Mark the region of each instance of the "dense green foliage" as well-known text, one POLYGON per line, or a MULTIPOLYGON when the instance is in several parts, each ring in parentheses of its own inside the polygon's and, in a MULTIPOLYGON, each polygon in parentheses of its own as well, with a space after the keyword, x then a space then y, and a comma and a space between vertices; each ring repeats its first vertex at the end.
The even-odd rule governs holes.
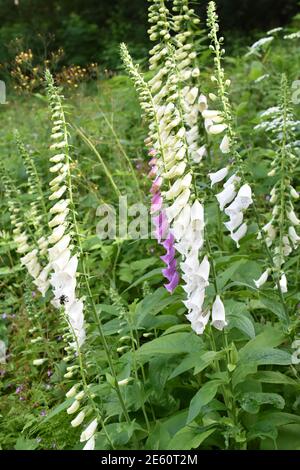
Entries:
MULTIPOLYGON (((0 9, 1 24, 0 33, 0 42, 2 46, 0 52, 0 63, 4 63, 12 58, 16 48, 15 38, 22 38, 23 49, 30 49, 41 58, 60 47, 64 49, 66 54, 64 60, 66 64, 74 64, 84 65, 89 62, 96 61, 105 67, 114 68, 119 67, 118 43, 125 41, 131 48, 133 54, 140 59, 144 58, 148 45, 147 32, 147 0, 117 0, 108 5, 106 0, 87 0, 83 3, 78 0, 66 0, 62 1, 50 0, 46 2, 39 0, 20 0, 18 5, 12 0, 0 0, 0 9)), ((224 30, 241 34, 261 29, 265 29, 286 24, 296 12, 297 6, 297 0, 220 0, 219 5, 220 13, 224 30)), ((207 1, 195 5, 201 17, 205 16, 207 1)))

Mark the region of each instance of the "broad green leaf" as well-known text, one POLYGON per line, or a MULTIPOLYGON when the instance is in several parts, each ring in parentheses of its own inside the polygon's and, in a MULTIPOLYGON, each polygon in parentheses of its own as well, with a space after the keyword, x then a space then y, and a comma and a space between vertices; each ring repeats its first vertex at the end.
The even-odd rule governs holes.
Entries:
POLYGON ((300 442, 299 438, 300 432, 300 424, 290 424, 281 427, 278 431, 278 435, 276 438, 276 448, 273 443, 268 440, 264 440, 261 445, 261 450, 284 450, 286 451, 291 450, 295 451, 300 449, 300 442))
POLYGON ((218 287, 221 291, 224 288, 228 281, 231 281, 235 272, 243 265, 247 262, 243 259, 239 259, 241 260, 236 261, 218 276, 218 287))
POLYGON ((240 353, 239 363, 245 364, 246 363, 252 363, 258 365, 291 365, 291 354, 285 351, 273 348, 264 347, 262 347, 251 350, 243 351, 243 353, 240 353))
POLYGON ((140 347, 136 354, 139 359, 148 360, 153 356, 160 354, 180 354, 192 352, 196 355, 200 353, 203 347, 203 343, 202 339, 198 336, 191 332, 187 333, 181 332, 183 333, 176 333, 165 336, 162 336, 151 341, 146 343, 140 347))
POLYGON ((265 294, 261 292, 259 303, 255 304, 259 307, 261 304, 261 308, 265 308, 274 313, 279 320, 285 323, 287 322, 286 314, 281 303, 280 303, 273 297, 269 297, 265 294))
POLYGON ((137 323, 137 326, 143 326, 145 320, 146 321, 148 316, 155 316, 165 308, 170 305, 181 300, 177 295, 170 296, 164 288, 160 288, 153 293, 147 296, 137 305, 135 315, 137 323))
POLYGON ((238 302, 231 300, 224 302, 227 320, 228 320, 228 329, 234 328, 238 329, 244 333, 250 338, 255 338, 255 331, 253 321, 250 316, 244 303, 238 302))
POLYGON ((240 357, 248 351, 253 351, 253 349, 264 347, 276 347, 283 342, 285 338, 283 333, 279 330, 273 327, 267 326, 264 331, 251 340, 239 351, 240 357))
POLYGON ((215 358, 220 354, 213 351, 208 351, 203 353, 201 356, 197 355, 193 352, 184 358, 181 362, 173 371, 169 377, 169 379, 175 378, 177 376, 195 367, 194 374, 198 373, 204 369, 213 362, 215 358))
POLYGON ((197 449, 215 430, 215 428, 205 428, 201 431, 198 426, 192 424, 186 426, 178 431, 168 444, 167 450, 186 450, 197 449))
POLYGON ((277 384, 290 385, 295 387, 300 388, 300 383, 286 375, 280 372, 276 371, 258 371, 253 377, 254 380, 257 380, 264 383, 273 383, 277 384))
POLYGON ((283 409, 285 405, 285 400, 279 394, 273 393, 262 393, 249 392, 243 394, 241 398, 239 399, 241 406, 245 411, 249 413, 254 414, 258 413, 261 405, 268 404, 272 405, 276 408, 283 409))

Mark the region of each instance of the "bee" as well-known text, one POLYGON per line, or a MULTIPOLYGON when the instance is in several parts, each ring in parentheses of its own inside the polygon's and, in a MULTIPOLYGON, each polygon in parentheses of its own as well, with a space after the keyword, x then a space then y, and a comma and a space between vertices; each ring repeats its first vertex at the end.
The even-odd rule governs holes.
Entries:
POLYGON ((63 294, 63 296, 62 294, 59 298, 60 305, 65 305, 65 303, 69 301, 68 297, 67 296, 63 294))

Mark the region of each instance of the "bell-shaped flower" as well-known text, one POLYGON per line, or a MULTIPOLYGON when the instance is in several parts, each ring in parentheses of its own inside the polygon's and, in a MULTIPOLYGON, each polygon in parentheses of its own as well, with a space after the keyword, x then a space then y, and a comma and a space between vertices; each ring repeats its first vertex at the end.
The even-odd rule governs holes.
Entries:
POLYGON ((282 293, 286 293, 288 292, 287 283, 287 279, 285 274, 283 273, 279 281, 279 283, 280 289, 282 293))
POLYGON ((200 95, 198 99, 199 108, 200 112, 202 112, 206 110, 208 106, 207 101, 207 99, 205 95, 201 94, 200 95))
POLYGON ((225 310, 224 305, 219 295, 217 295, 212 307, 212 319, 211 323, 215 328, 219 330, 223 330, 226 325, 227 327, 227 323, 225 317, 225 310))
POLYGON ((219 203, 220 209, 222 212, 224 208, 224 207, 232 201, 236 195, 235 187, 232 183, 231 185, 227 186, 224 190, 216 195, 216 197, 219 203))
POLYGON ((64 225, 60 225, 54 229, 52 233, 48 238, 48 242, 51 244, 55 244, 56 243, 61 239, 65 232, 66 228, 66 226, 64 225))
POLYGON ((175 182, 172 186, 164 195, 167 200, 173 199, 179 195, 183 190, 190 187, 192 179, 192 177, 191 173, 187 173, 184 177, 177 180, 175 182))
POLYGON ((230 185, 233 184, 234 184, 234 185, 239 183, 241 179, 240 177, 235 174, 233 174, 233 176, 232 174, 224 184, 223 187, 225 188, 230 185))
POLYGON ((205 228, 204 227, 204 208, 202 204, 196 199, 193 204, 191 208, 191 221, 200 221, 201 223, 201 227, 205 228))
POLYGON ((207 153, 207 150, 205 145, 202 146, 196 150, 195 151, 191 151, 191 149, 190 149, 192 157, 192 159, 194 162, 195 163, 200 163, 200 162, 207 153))
POLYGON ((71 251, 67 248, 52 262, 52 266, 55 271, 55 272, 64 270, 64 268, 67 264, 69 261, 71 255, 71 251))
POLYGON ((98 423, 96 417, 87 427, 81 434, 80 438, 80 442, 84 442, 89 440, 95 433, 97 428, 98 423))
POLYGON ((76 395, 78 388, 81 385, 79 384, 74 384, 76 385, 72 386, 66 394, 66 397, 69 398, 74 397, 76 395))
POLYGON ((298 198, 299 200, 299 194, 295 189, 294 187, 290 186, 290 193, 293 198, 297 200, 298 198))
POLYGON ((197 319, 192 322, 191 323, 192 328, 196 333, 197 334, 202 335, 204 332, 205 328, 208 323, 210 316, 210 312, 209 312, 204 316, 203 314, 199 315, 197 319))
POLYGON ((190 195, 190 189, 186 188, 177 198, 171 206, 166 209, 166 214, 169 222, 170 224, 177 215, 178 215, 188 202, 190 195))
POLYGON ((229 135, 225 135, 222 140, 222 141, 220 145, 220 149, 223 154, 226 154, 230 152, 230 140, 228 136, 229 135))
POLYGON ((292 226, 290 226, 288 230, 289 237, 293 244, 295 248, 297 247, 300 241, 300 238, 297 233, 294 227, 292 226))
POLYGON ((243 220, 243 214, 242 212, 239 212, 235 213, 231 213, 230 216, 230 221, 225 223, 224 224, 227 229, 231 232, 232 232, 236 229, 242 224, 243 220))
POLYGON ((68 304, 71 305, 75 299, 75 295, 76 281, 73 277, 66 273, 63 272, 53 273, 50 279, 50 282, 53 288, 55 298, 53 301, 53 303, 56 308, 60 308, 62 304, 61 303, 61 298, 64 298, 64 304, 68 304))
POLYGON ((86 443, 84 447, 83 446, 83 450, 94 450, 95 448, 95 438, 93 435, 86 443))
POLYGON ((67 414, 73 414, 77 412, 80 406, 80 402, 76 400, 74 400, 74 401, 71 405, 67 410, 67 414))
POLYGON ((48 250, 49 256, 49 260, 50 262, 54 261, 59 257, 61 253, 65 251, 69 245, 71 240, 70 235, 66 234, 68 235, 64 235, 62 239, 57 242, 53 247, 48 250))
POLYGON ((84 411, 81 411, 71 422, 71 426, 74 427, 78 427, 83 421, 85 417, 85 415, 84 411))
POLYGON ((83 329, 84 318, 83 313, 83 304, 82 300, 75 300, 72 304, 68 304, 66 308, 68 319, 71 325, 74 330, 79 331, 83 329))
POLYGON ((239 242, 246 234, 247 232, 247 224, 245 223, 243 223, 237 230, 230 235, 232 239, 236 244, 238 249, 240 247, 239 242))
POLYGON ((152 214, 160 210, 163 202, 162 197, 159 191, 155 194, 154 194, 151 200, 151 206, 150 213, 152 214))
POLYGON ((208 127, 208 133, 214 135, 216 135, 222 133, 227 127, 227 125, 225 124, 213 124, 208 127))
POLYGON ((291 223, 295 226, 296 226, 300 225, 300 221, 297 217, 293 209, 287 212, 287 216, 291 223))
POLYGON ((195 101, 198 95, 199 90, 198 87, 194 87, 189 90, 190 91, 186 94, 185 98, 189 104, 194 104, 195 101))
POLYGON ((67 189, 68 188, 64 185, 58 189, 49 196, 49 200, 52 200, 61 199, 62 196, 67 189))
POLYGON ((187 204, 182 210, 178 216, 174 219, 172 233, 173 233, 176 240, 180 240, 183 236, 188 228, 190 223, 191 213, 191 208, 189 204, 187 204))
POLYGON ((248 184, 244 184, 239 190, 236 198, 237 202, 238 205, 241 210, 244 210, 248 208, 252 203, 252 192, 251 188, 248 184))

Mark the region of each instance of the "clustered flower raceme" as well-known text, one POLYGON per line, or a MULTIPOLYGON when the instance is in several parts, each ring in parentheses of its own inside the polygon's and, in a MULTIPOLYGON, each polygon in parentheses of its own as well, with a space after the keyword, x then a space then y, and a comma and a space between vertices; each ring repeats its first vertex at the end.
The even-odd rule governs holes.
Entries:
POLYGON ((193 163, 199 164, 207 152, 206 147, 203 143, 204 136, 199 131, 200 124, 199 121, 200 114, 204 109, 206 102, 205 96, 199 93, 199 83, 200 71, 197 58, 196 48, 194 42, 196 34, 202 34, 198 27, 200 20, 195 14, 194 9, 190 8, 188 0, 174 0, 172 9, 174 13, 172 17, 171 27, 175 33, 174 38, 174 56, 176 64, 177 73, 177 77, 173 76, 172 80, 176 83, 176 77, 178 81, 180 99, 183 112, 182 116, 186 130, 186 140, 193 163))
MULTIPOLYGON (((52 247, 48 249, 49 261, 52 273, 50 280, 54 296, 52 303, 55 307, 64 311, 69 329, 69 336, 73 341, 64 349, 70 354, 65 358, 66 362, 73 359, 72 350, 78 357, 81 353, 80 349, 84 342, 86 335, 84 325, 83 300, 76 297, 76 276, 78 261, 77 255, 72 253, 72 226, 69 220, 70 207, 72 203, 72 192, 70 170, 70 162, 68 138, 62 99, 50 73, 46 72, 46 76, 48 96, 53 124, 51 137, 53 141, 50 147, 54 154, 50 157, 50 161, 54 165, 50 168, 50 172, 56 175, 50 183, 51 194, 49 198, 54 203, 49 212, 52 218, 49 223, 52 232, 47 241, 52 247)), ((77 413, 84 398, 91 398, 89 393, 86 389, 78 390, 82 386, 79 382, 66 393, 67 398, 75 397, 67 412, 71 415, 77 413)), ((93 450, 95 446, 95 436, 98 422, 96 417, 81 434, 80 441, 86 443, 83 450, 93 450)), ((82 408, 70 424, 74 427, 81 425, 86 415, 82 408)), ((72 379, 81 366, 75 364, 67 367, 67 372, 63 377, 72 379)))
POLYGON ((21 209, 19 202, 21 199, 21 194, 19 190, 15 188, 13 182, 7 174, 4 168, 1 167, 2 179, 6 196, 8 203, 11 224, 13 228, 13 237, 17 247, 17 252, 21 255, 21 264, 26 267, 27 271, 33 279, 33 283, 37 286, 38 290, 44 297, 48 289, 49 285, 47 278, 47 267, 43 268, 40 263, 39 259, 40 253, 38 247, 32 249, 32 242, 27 232, 27 227, 24 219, 24 215, 21 209))
MULTIPOLYGON (((67 414, 72 415, 78 412, 81 406, 81 403, 85 396, 84 390, 80 390, 81 385, 82 384, 78 383, 73 385, 70 390, 66 394, 66 398, 74 398, 74 400, 67 410, 67 414)), ((82 432, 80 436, 80 442, 84 442, 86 443, 82 450, 94 450, 95 446, 95 434, 97 430, 98 422, 96 417, 89 424, 82 432)), ((83 408, 71 422, 71 427, 75 428, 81 425, 86 417, 87 413, 83 408)))
MULTIPOLYGON (((290 102, 287 81, 283 75, 281 87, 282 102, 279 106, 275 106, 261 113, 261 122, 255 128, 256 131, 262 131, 271 135, 272 143, 278 146, 271 164, 272 169, 269 171, 268 176, 273 178, 279 175, 270 192, 270 203, 273 207, 271 219, 262 228, 267 246, 271 248, 273 252, 273 261, 275 269, 279 271, 280 275, 279 285, 282 293, 286 293, 288 289, 286 275, 283 268, 287 256, 300 245, 300 236, 297 234, 296 227, 300 225, 300 221, 295 212, 294 201, 299 200, 299 195, 292 183, 293 179, 293 175, 299 156, 299 143, 295 139, 295 132, 300 126, 300 122, 295 120, 290 108, 290 102)), ((254 281, 258 289, 265 284, 272 269, 267 268, 263 273, 259 279, 254 281)), ((260 232, 257 238, 262 238, 263 234, 260 232)))
POLYGON ((53 165, 49 171, 56 176, 50 182, 50 187, 51 193, 49 200, 54 203, 50 210, 51 219, 49 225, 52 232, 48 239, 49 244, 52 247, 48 249, 50 268, 52 272, 50 280, 54 296, 52 303, 58 309, 64 309, 69 327, 74 341, 69 345, 76 350, 81 347, 84 342, 85 338, 83 307, 83 301, 76 298, 76 275, 78 259, 76 254, 72 255, 71 234, 71 227, 68 219, 70 199, 68 198, 70 181, 69 178, 70 172, 69 149, 64 112, 58 90, 55 86, 51 74, 47 73, 48 96, 51 109, 53 125, 51 137, 53 142, 49 148, 55 153, 50 157, 50 161, 53 165))
MULTIPOLYGON (((171 264, 171 270, 167 269, 164 273, 173 274, 174 262, 173 241, 176 251, 183 257, 180 265, 185 283, 184 288, 187 294, 188 319, 192 322, 192 328, 200 334, 204 331, 210 315, 203 311, 204 293, 208 284, 209 268, 208 258, 204 257, 200 264, 199 258, 204 242, 204 211, 195 191, 195 183, 193 179, 192 162, 200 162, 205 153, 205 147, 198 147, 198 115, 206 105, 206 100, 196 86, 189 86, 189 79, 193 76, 195 55, 183 41, 191 35, 183 34, 177 40, 182 54, 185 50, 185 58, 178 56, 177 49, 170 41, 170 32, 169 12, 162 0, 154 0, 150 8, 149 20, 152 25, 149 32, 151 41, 162 40, 151 49, 150 69, 156 72, 154 76, 147 84, 133 63, 125 46, 121 46, 123 61, 133 80, 139 94, 142 109, 149 122, 149 136, 145 142, 155 155, 155 175, 160 179, 159 192, 155 192, 152 203, 160 208, 164 200, 166 221, 161 213, 156 220, 157 224, 168 224, 170 233, 164 245, 168 252, 164 260, 171 264), (161 189, 163 182, 165 190, 161 189)), ((213 325, 215 313, 221 317, 222 321, 215 324, 221 329, 226 325, 224 308, 220 311, 219 304, 216 299, 213 310, 213 325)), ((197 77, 200 70, 194 73, 197 77)))
MULTIPOLYGON (((156 11, 156 25, 159 32, 160 23, 164 21, 164 30, 163 41, 152 49, 150 62, 152 71, 158 68, 157 72, 150 82, 152 93, 155 93, 154 101, 155 105, 156 122, 150 125, 151 134, 150 143, 161 157, 157 159, 156 165, 160 171, 164 181, 169 183, 169 189, 162 193, 165 203, 169 204, 165 211, 170 230, 170 234, 165 246, 169 251, 165 259, 174 260, 173 242, 176 241, 175 248, 182 258, 180 265, 188 299, 184 302, 188 310, 187 318, 191 321, 192 327, 198 334, 202 334, 209 318, 209 314, 203 312, 203 306, 206 288, 208 284, 209 264, 206 256, 200 264, 199 257, 203 247, 204 214, 203 207, 197 199, 193 203, 189 202, 195 197, 192 187, 193 176, 191 171, 190 162, 200 162, 205 153, 205 148, 198 146, 199 135, 198 126, 198 119, 203 99, 197 86, 189 86, 189 79, 199 77, 200 70, 192 65, 196 55, 191 49, 191 44, 184 44, 189 35, 189 31, 178 33, 176 39, 178 48, 165 41, 169 27, 166 8, 156 11), (160 60, 167 55, 168 59, 159 68, 160 60), (165 75, 165 82, 162 81, 162 75, 165 75)), ((154 20, 151 13, 150 20, 154 20)))
POLYGON ((210 136, 224 134, 220 145, 220 149, 223 154, 229 154, 231 158, 227 166, 214 173, 208 175, 211 181, 211 186, 226 179, 221 192, 216 195, 219 204, 220 210, 229 216, 229 221, 224 224, 238 248, 239 242, 247 233, 247 225, 244 221, 244 213, 252 203, 252 191, 243 174, 241 158, 237 150, 237 140, 232 125, 231 106, 228 97, 228 89, 230 85, 230 80, 225 80, 225 73, 221 63, 222 58, 226 52, 222 47, 223 37, 218 38, 219 25, 214 2, 210 2, 208 9, 208 25, 210 29, 209 36, 211 40, 210 48, 215 56, 215 75, 211 76, 212 81, 217 87, 217 95, 213 94, 209 95, 213 102, 219 98, 222 110, 208 109, 207 102, 202 114, 206 131, 210 136))

